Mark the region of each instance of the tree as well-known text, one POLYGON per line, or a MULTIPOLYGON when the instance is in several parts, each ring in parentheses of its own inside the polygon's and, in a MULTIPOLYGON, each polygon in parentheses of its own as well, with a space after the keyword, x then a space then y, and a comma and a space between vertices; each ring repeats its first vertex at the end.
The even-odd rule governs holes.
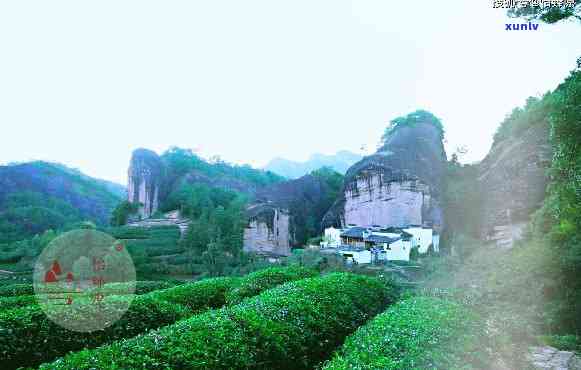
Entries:
POLYGON ((581 21, 581 0, 575 0, 575 5, 572 7, 555 7, 533 6, 519 7, 508 10, 508 15, 513 18, 523 18, 530 21, 535 20, 539 20, 549 24, 553 24, 568 19, 573 19, 577 21, 581 21))
POLYGON ((113 210, 110 222, 112 226, 121 226, 126 224, 130 216, 137 213, 139 207, 138 204, 132 203, 127 201, 123 201, 113 210))
POLYGON ((425 110, 418 110, 411 113, 406 116, 399 117, 392 120, 389 125, 386 129, 381 139, 381 143, 384 144, 387 140, 394 132, 403 127, 415 125, 419 123, 428 123, 432 125, 437 128, 439 132, 442 139, 444 135, 444 129, 440 119, 431 113, 425 110))

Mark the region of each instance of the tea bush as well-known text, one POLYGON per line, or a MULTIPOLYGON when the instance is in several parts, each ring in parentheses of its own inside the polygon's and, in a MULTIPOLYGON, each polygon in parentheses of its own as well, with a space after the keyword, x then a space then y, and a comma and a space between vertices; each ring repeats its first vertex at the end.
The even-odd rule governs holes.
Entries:
MULTIPOLYGON (((33 366, 73 351, 89 347, 93 347, 119 339, 131 337, 149 330, 173 323, 179 319, 190 315, 190 311, 179 305, 146 296, 137 296, 120 320, 103 330, 86 333, 70 331, 56 324, 48 318, 38 305, 34 305, 0 312, 0 369, 13 369, 22 366, 33 366)), ((127 299, 122 296, 118 299, 127 299)))
POLYGON ((20 284, 13 284, 2 286, 0 286, 0 297, 10 297, 24 295, 30 295, 34 294, 33 284, 29 283, 22 283, 20 284))
POLYGON ((311 368, 324 359, 351 333, 359 326, 385 308, 389 301, 389 289, 376 279, 352 274, 339 273, 316 278, 309 278, 289 283, 266 291, 235 306, 207 312, 128 340, 120 341, 92 350, 84 350, 39 367, 45 369, 145 368, 152 369, 264 368, 288 369, 304 369, 311 368))
POLYGON ((20 295, 22 296, 6 297, 0 297, 0 311, 4 310, 11 309, 28 306, 36 303, 36 299, 34 295, 20 295))
POLYGON ((459 304, 437 298, 417 297, 399 302, 387 311, 357 330, 345 343, 332 360, 322 368, 326 370, 347 369, 440 369, 475 368, 488 369, 487 360, 479 349, 485 340, 483 323, 477 316, 459 304))
POLYGON ((130 306, 121 319, 106 329, 90 333, 81 333, 69 331, 54 323, 47 317, 38 305, 34 305, 0 312, 0 369, 12 369, 21 366, 32 366, 76 350, 98 346, 122 338, 129 338, 152 329, 173 323, 180 319, 210 308, 218 308, 225 304, 225 295, 227 290, 234 286, 237 280, 230 278, 218 278, 200 281, 153 292, 135 297, 130 306))
POLYGON ((230 305, 239 303, 245 298, 254 296, 265 290, 284 283, 318 275, 316 271, 311 269, 295 266, 289 267, 274 267, 251 273, 241 279, 239 286, 229 292, 226 296, 227 301, 230 305))

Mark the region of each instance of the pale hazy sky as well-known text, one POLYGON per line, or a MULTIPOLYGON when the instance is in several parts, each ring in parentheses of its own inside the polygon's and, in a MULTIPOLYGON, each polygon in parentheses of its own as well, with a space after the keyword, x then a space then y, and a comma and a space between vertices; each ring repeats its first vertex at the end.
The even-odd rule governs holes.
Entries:
POLYGON ((389 120, 419 108, 428 109, 444 121, 449 155, 457 145, 466 145, 470 151, 465 161, 481 160, 490 147, 492 135, 504 116, 529 96, 543 94, 565 78, 581 54, 581 24, 567 23, 554 26, 542 24, 537 32, 506 32, 504 11, 492 9, 492 1, 484 0, 340 0, 68 1, 33 1, 5 0, 0 3, 0 162, 48 159, 80 169, 90 175, 124 183, 131 150, 142 146, 161 152, 172 145, 195 148, 204 156, 217 154, 227 161, 261 166, 276 156, 303 161, 313 152, 332 153, 345 148, 356 152, 364 144, 373 149, 389 120))

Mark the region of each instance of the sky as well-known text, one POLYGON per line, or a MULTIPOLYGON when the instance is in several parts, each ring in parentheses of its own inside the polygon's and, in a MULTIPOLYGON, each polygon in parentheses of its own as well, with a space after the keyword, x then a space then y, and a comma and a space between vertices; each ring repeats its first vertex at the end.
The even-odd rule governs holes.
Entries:
POLYGON ((438 0, 395 1, 391 0, 300 0, 76 1, 29 1, 0 1, 0 164, 40 159, 59 162, 99 178, 125 183, 131 151, 142 146, 161 153, 172 146, 192 148, 205 158, 216 155, 229 162, 264 166, 271 158, 280 157, 302 161, 317 152, 330 154, 344 149, 363 154, 373 152, 389 121, 418 109, 428 109, 444 122, 448 156, 460 145, 469 149, 462 161, 480 161, 489 150, 495 130, 508 112, 531 96, 538 96, 556 87, 574 67, 581 53, 581 25, 567 22, 556 25, 541 24, 538 31, 505 32, 505 23, 523 23, 506 17, 504 10, 492 8, 492 1, 438 0))

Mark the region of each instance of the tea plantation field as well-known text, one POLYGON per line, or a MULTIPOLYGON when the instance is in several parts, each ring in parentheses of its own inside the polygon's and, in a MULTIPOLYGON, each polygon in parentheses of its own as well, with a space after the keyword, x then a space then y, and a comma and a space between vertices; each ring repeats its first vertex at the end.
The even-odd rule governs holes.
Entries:
POLYGON ((480 320, 457 304, 437 298, 411 297, 398 301, 397 289, 391 281, 350 273, 332 273, 321 276, 318 272, 304 267, 271 267, 239 278, 224 277, 179 284, 175 282, 139 282, 131 306, 122 318, 103 330, 90 333, 80 333, 67 330, 49 320, 34 300, 30 285, 25 284, 3 287, 0 291, 0 369, 36 368, 45 369, 372 369, 395 369, 454 368, 468 362, 474 368, 487 368, 478 351, 480 340, 480 320))

